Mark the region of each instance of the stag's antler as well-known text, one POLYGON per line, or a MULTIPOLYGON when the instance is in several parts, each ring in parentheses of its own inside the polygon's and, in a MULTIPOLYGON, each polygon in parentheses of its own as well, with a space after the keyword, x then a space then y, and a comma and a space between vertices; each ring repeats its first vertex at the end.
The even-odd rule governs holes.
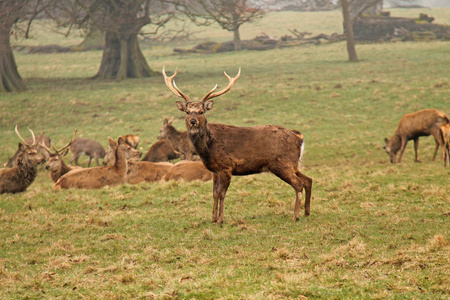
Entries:
POLYGON ((34 146, 36 144, 36 140, 34 132, 29 128, 27 127, 30 132, 31 132, 33 139, 33 144, 31 145, 28 144, 23 138, 20 134, 17 127, 17 125, 16 123, 15 130, 16 134, 17 134, 24 144, 24 145, 29 146, 27 147, 34 146))
POLYGON ((54 149, 58 154, 65 149, 71 145, 74 141, 76 137, 77 131, 77 129, 74 130, 74 135, 72 139, 69 143, 58 150, 53 147, 54 149))
POLYGON ((174 78, 177 74, 177 68, 172 76, 168 77, 165 72, 165 66, 163 66, 163 68, 162 72, 165 79, 165 82, 168 88, 177 96, 184 99, 187 102, 192 102, 188 96, 182 92, 181 91, 176 85, 174 81, 174 78))
POLYGON ((217 97, 225 93, 231 89, 235 82, 239 77, 241 72, 241 68, 239 68, 237 75, 233 78, 232 78, 225 72, 224 71, 225 76, 229 79, 229 83, 228 83, 227 87, 220 91, 213 93, 217 87, 217 84, 215 85, 213 89, 204 96, 200 101, 200 102, 204 103, 209 100, 213 98, 217 97))

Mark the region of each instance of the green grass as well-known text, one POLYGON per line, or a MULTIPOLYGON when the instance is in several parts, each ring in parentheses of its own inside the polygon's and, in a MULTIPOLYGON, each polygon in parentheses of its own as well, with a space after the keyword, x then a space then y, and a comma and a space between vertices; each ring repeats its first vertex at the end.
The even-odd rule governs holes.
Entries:
MULTIPOLYGON (((442 161, 430 161, 435 145, 431 137, 421 138, 419 152, 422 163, 413 163, 413 147, 409 144, 401 165, 391 165, 382 148, 384 137, 391 137, 402 114, 433 107, 450 114, 449 42, 357 45, 360 63, 348 63, 344 43, 257 52, 248 51, 210 55, 173 56, 170 45, 143 49, 153 70, 161 70, 164 64, 170 73, 178 66, 177 85, 192 97, 202 97, 216 82, 222 87, 227 81, 222 72, 234 75, 241 66, 243 74, 229 93, 215 100, 214 109, 208 113, 208 121, 245 126, 273 123, 302 131, 305 136, 304 172, 314 179, 311 217, 292 221, 295 194, 291 187, 271 174, 233 177, 225 203, 225 223, 221 226, 210 223, 212 208, 212 183, 152 183, 103 188, 99 190, 54 190, 48 174, 41 170, 34 184, 19 195, 0 195, 0 299, 66 299, 290 299, 448 299, 450 295, 450 168, 444 168, 442 161)), ((97 139, 107 146, 107 137, 130 133, 139 134, 144 153, 155 140, 164 117, 175 116, 174 125, 182 130, 184 115, 176 109, 174 97, 159 77, 118 82, 88 80, 96 73, 102 52, 94 52, 41 55, 15 53, 20 72, 29 88, 26 92, 0 95, 1 161, 6 161, 15 151, 19 140, 13 131, 16 123, 25 137, 27 125, 37 132, 46 131, 58 148, 68 142, 76 127, 80 136, 97 139)), ((271 15, 261 21, 259 30, 269 33, 271 15)), ((329 29, 342 21, 334 19, 321 25, 329 29)), ((449 9, 428 13, 448 18, 449 9)), ((221 30, 213 30, 207 34, 225 37, 221 30)), ((278 13, 289 21, 294 13, 278 13)), ((306 13, 305 19, 320 21, 306 13)))

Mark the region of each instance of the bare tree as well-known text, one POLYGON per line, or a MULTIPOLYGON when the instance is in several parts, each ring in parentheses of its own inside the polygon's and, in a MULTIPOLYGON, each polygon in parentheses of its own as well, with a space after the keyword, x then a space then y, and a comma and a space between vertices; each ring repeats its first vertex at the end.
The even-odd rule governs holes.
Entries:
POLYGON ((53 18, 59 20, 59 24, 70 28, 75 25, 89 32, 100 31, 105 34, 105 45, 100 67, 95 77, 107 79, 119 79, 145 77, 151 77, 153 73, 148 64, 140 48, 138 40, 138 35, 142 33, 143 27, 147 25, 155 25, 155 31, 167 22, 171 16, 170 11, 162 0, 67 0, 63 1, 59 1, 57 5, 53 7, 51 13, 53 18))
POLYGON ((39 15, 46 6, 51 4, 51 0, 1 0, 0 3, 0 92, 8 92, 24 90, 27 89, 17 69, 17 67, 11 46, 10 37, 19 34, 18 25, 20 23, 26 21, 26 28, 24 32, 27 37, 30 26, 34 18, 39 15))
POLYGON ((192 20, 199 25, 208 25, 214 22, 220 25, 225 30, 233 32, 233 38, 234 50, 241 50, 242 46, 239 29, 242 24, 253 21, 264 16, 264 11, 258 2, 252 2, 248 0, 175 0, 177 6, 192 20))
POLYGON ((346 37, 347 44, 347 48, 348 56, 350 61, 358 61, 358 57, 356 51, 354 38, 353 27, 353 22, 365 11, 374 6, 378 7, 383 0, 340 0, 343 16, 344 33, 346 37))

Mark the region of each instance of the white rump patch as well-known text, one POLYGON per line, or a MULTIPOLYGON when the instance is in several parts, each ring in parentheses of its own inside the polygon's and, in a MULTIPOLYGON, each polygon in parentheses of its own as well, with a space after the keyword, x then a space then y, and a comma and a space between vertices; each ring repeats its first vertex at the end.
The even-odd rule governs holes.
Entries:
POLYGON ((305 144, 304 140, 303 139, 302 144, 300 150, 300 154, 298 164, 298 165, 299 170, 302 166, 302 158, 304 150, 305 144))

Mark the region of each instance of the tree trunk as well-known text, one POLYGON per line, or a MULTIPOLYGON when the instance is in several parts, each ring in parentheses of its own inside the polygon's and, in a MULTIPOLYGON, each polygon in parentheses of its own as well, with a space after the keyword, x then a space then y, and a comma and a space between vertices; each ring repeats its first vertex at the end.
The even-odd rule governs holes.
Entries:
POLYGON ((18 72, 13 53, 10 43, 10 38, 11 26, 4 24, 0 24, 0 92, 4 92, 21 91, 26 89, 25 85, 23 81, 18 72))
POLYGON ((351 61, 358 61, 358 57, 356 52, 354 39, 353 26, 353 21, 350 16, 349 6, 347 0, 341 0, 344 24, 344 33, 346 37, 347 50, 349 59, 351 61))
POLYGON ((237 51, 241 50, 242 48, 241 40, 240 38, 239 27, 238 27, 233 30, 233 40, 234 50, 237 51))
POLYGON ((105 36, 105 46, 103 51, 103 55, 99 71, 93 78, 113 79, 122 80, 128 78, 150 77, 154 74, 148 65, 145 58, 140 49, 136 34, 130 34, 125 37, 117 35, 113 33, 107 32, 105 36))

